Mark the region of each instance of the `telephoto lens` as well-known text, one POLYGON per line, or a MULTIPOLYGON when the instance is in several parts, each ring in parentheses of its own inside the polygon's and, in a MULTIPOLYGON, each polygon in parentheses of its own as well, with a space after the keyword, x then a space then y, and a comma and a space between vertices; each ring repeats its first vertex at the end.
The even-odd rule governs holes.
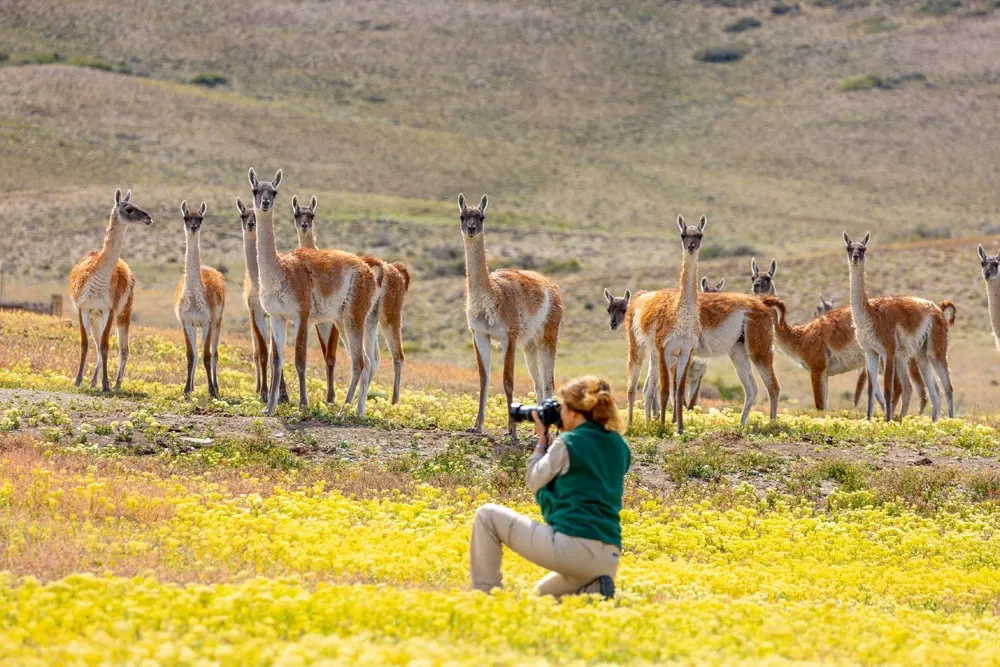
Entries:
POLYGON ((532 422, 532 413, 537 413, 544 426, 550 426, 554 425, 560 428, 562 427, 561 416, 561 407, 558 401, 553 398, 548 398, 540 405, 524 405, 520 403, 511 403, 509 410, 509 415, 512 420, 516 422, 532 422))

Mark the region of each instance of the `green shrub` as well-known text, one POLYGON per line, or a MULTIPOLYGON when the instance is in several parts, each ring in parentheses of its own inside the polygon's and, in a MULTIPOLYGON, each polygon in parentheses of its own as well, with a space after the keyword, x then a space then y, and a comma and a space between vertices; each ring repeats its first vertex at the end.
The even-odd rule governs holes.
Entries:
POLYGON ((27 65, 40 65, 60 63, 65 61, 65 57, 57 52, 36 52, 20 57, 17 61, 18 64, 27 65))
POLYGON ((567 259, 550 259, 546 261, 542 269, 542 273, 547 274, 572 273, 578 272, 583 269, 581 262, 575 258, 567 259))
POLYGON ((132 69, 126 62, 112 63, 97 57, 75 57, 68 60, 68 63, 77 66, 90 68, 108 72, 123 74, 132 74, 132 69))
POLYGON ((777 16, 794 13, 798 13, 800 11, 800 7, 797 3, 793 5, 783 3, 779 3, 771 6, 771 14, 777 16))
POLYGON ((761 21, 753 17, 744 17, 724 28, 725 32, 736 33, 758 28, 762 25, 761 21))
POLYGON ((199 85, 211 88, 228 84, 229 82, 229 78, 216 72, 210 72, 208 73, 200 73, 194 76, 190 81, 193 85, 199 85))
POLYGON ((883 16, 878 16, 874 17, 870 17, 857 24, 857 28, 864 34, 875 34, 883 32, 890 32, 898 29, 898 24, 894 23, 883 16))
POLYGON ((838 85, 838 90, 842 92, 849 92, 864 91, 886 87, 882 78, 876 75, 867 74, 848 77, 841 80, 838 85))
POLYGON ((920 8, 920 13, 930 16, 944 16, 949 14, 962 5, 960 0, 927 0, 920 8))
POLYGON ((731 44, 729 45, 720 45, 708 47, 697 52, 694 57, 698 62, 713 63, 725 63, 738 61, 750 50, 745 45, 739 44, 731 44))

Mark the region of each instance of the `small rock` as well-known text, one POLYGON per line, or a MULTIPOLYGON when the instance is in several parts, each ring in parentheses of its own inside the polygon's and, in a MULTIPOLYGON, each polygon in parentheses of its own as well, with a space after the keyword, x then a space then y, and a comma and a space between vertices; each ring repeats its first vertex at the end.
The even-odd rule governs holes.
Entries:
POLYGON ((924 466, 933 465, 933 460, 926 456, 913 461, 911 465, 920 466, 924 466))

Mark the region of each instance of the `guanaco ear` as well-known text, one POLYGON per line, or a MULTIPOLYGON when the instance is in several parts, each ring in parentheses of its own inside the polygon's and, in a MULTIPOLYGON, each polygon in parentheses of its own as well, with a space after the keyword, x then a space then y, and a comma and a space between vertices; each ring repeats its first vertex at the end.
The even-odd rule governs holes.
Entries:
POLYGON ((258 179, 254 169, 251 167, 249 170, 249 182, 252 188, 252 189, 256 190, 258 185, 258 179))
POLYGON ((131 189, 127 190, 123 198, 122 197, 122 201, 127 202, 130 200, 131 194, 131 189))
POLYGON ((776 260, 772 258, 772 260, 770 264, 769 277, 773 277, 775 275, 776 269, 776 260))
POLYGON ((843 237, 845 244, 849 250, 852 243, 851 239, 846 231, 843 232, 843 237))
POLYGON ((987 260, 988 256, 982 244, 979 244, 977 249, 981 262, 985 262, 987 260))
POLYGON ((317 206, 318 201, 315 195, 311 197, 310 206, 310 211, 314 213, 317 206))
POLYGON ((298 216, 299 212, 299 207, 297 197, 297 195, 292 197, 291 203, 293 214, 294 216, 298 216))
POLYGON ((629 289, 626 289, 623 297, 626 304, 629 303, 631 297, 631 293, 629 289))
POLYGON ((237 197, 236 204, 239 211, 241 215, 245 214, 246 209, 244 204, 241 199, 242 198, 237 197))
POLYGON ((866 247, 868 242, 869 242, 871 236, 870 232, 866 232, 866 234, 862 242, 862 245, 866 247))
POLYGON ((184 217, 188 217, 189 211, 188 205, 185 199, 184 201, 183 199, 180 209, 184 217))
POLYGON ((206 202, 202 201, 199 211, 200 216, 203 217, 206 215, 207 211, 207 206, 206 202))
POLYGON ((272 181, 272 186, 276 191, 282 179, 282 170, 278 169, 272 181))
POLYGON ((755 257, 752 257, 751 262, 751 278, 756 279, 759 274, 758 267, 756 262, 755 257))
POLYGON ((679 228, 682 233, 686 230, 686 226, 684 222, 684 219, 682 215, 678 214, 677 220, 677 224, 679 228))
POLYGON ((120 189, 121 188, 117 188, 115 194, 115 202, 116 206, 120 204, 122 200, 122 193, 120 189))
POLYGON ((487 194, 483 194, 479 204, 480 213, 484 214, 487 208, 488 202, 487 194))
POLYGON ((716 286, 716 290, 721 292, 724 286, 725 282, 725 278, 722 278, 716 286))
POLYGON ((702 292, 706 291, 708 287, 708 281, 707 277, 702 277, 701 280, 701 288, 702 292))
POLYGON ((458 204, 460 212, 464 212, 467 207, 467 203, 464 194, 460 193, 458 197, 458 204))
POLYGON ((604 290, 604 296, 607 301, 609 305, 613 302, 613 297, 609 290, 606 287, 604 290))
POLYGON ((707 224, 707 217, 706 215, 702 215, 699 221, 698 228, 699 232, 703 231, 707 224))

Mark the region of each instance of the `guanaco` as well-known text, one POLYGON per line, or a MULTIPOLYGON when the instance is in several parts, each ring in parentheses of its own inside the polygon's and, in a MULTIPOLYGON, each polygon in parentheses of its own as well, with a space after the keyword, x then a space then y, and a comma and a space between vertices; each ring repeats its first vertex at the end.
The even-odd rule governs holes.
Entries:
MULTIPOLYGON (((513 399, 515 350, 519 340, 523 341, 525 361, 534 386, 536 399, 540 402, 554 393, 554 368, 560 326, 563 312, 562 297, 557 285, 541 274, 531 271, 501 269, 491 273, 487 265, 484 235, 485 215, 488 203, 487 195, 483 195, 477 207, 468 206, 464 193, 458 199, 466 262, 466 310, 469 329, 473 335, 480 381, 479 409, 472 432, 481 432, 485 424, 491 360, 491 342, 494 338, 500 342, 503 361, 503 383, 508 409, 513 399)), ((516 424, 508 415, 508 434, 516 438, 516 424)))
POLYGON ((219 398, 218 365, 218 347, 226 296, 226 286, 224 277, 218 270, 201 264, 200 257, 200 233, 207 210, 207 204, 203 201, 198 212, 191 212, 185 199, 181 205, 186 243, 184 272, 175 290, 175 314, 184 331, 187 356, 187 371, 184 392, 186 398, 193 392, 198 346, 196 327, 202 327, 203 359, 207 377, 209 396, 219 398))
MULTIPOLYGON (((238 196, 236 202, 241 218, 245 263, 244 292, 244 302, 249 314, 255 371, 256 391, 262 403, 267 404, 269 387, 267 377, 269 362, 268 342, 270 338, 270 327, 269 320, 260 303, 259 286, 259 272, 257 256, 256 219, 252 206, 248 209, 238 196)), ((283 370, 281 376, 279 402, 287 402, 288 398, 283 370)))
POLYGON ((938 421, 940 414, 940 397, 934 374, 940 381, 948 403, 948 417, 954 417, 953 392, 947 358, 948 326, 945 309, 954 310, 954 304, 948 300, 937 304, 916 297, 891 296, 869 299, 865 287, 865 256, 870 233, 859 243, 855 242, 844 231, 850 273, 851 307, 857 341, 865 353, 869 379, 867 417, 872 418, 875 395, 881 392, 888 420, 893 419, 895 379, 897 372, 897 359, 906 361, 915 356, 931 402, 932 421, 938 421), (880 360, 884 363, 884 389, 879 389, 877 380, 880 360))
POLYGON ((85 374, 89 339, 93 338, 97 352, 97 363, 91 382, 91 388, 95 387, 99 374, 102 381, 102 391, 109 391, 108 369, 107 365, 111 325, 116 323, 119 342, 119 365, 115 386, 115 392, 120 390, 129 354, 129 332, 135 285, 135 277, 126 263, 120 257, 128 226, 134 223, 152 224, 152 218, 147 212, 130 201, 131 189, 123 195, 120 189, 116 189, 114 201, 101 250, 88 253, 70 272, 69 285, 71 298, 78 312, 81 347, 79 368, 75 383, 77 387, 81 386, 85 374), (97 328, 92 327, 96 320, 97 328))
MULTIPOLYGON (((378 266, 383 274, 382 286, 378 298, 377 310, 381 329, 393 360, 394 379, 391 403, 399 403, 402 369, 405 359, 402 341, 402 313, 405 297, 410 284, 410 274, 407 266, 401 262, 388 263, 371 256, 361 258, 372 267, 378 266)), ((300 207, 297 198, 293 196, 292 207, 300 247, 317 248, 314 226, 317 198, 312 196, 309 207, 300 207)), ((323 323, 316 326, 322 351, 327 364, 328 388, 332 393, 334 371, 339 332, 333 324, 323 323)), ((365 342, 371 364, 370 374, 374 375, 380 363, 377 329, 375 335, 365 342)), ((327 400, 333 402, 333 396, 331 392, 327 400)))
MULTIPOLYGON (((764 381, 770 400, 770 419, 776 419, 780 388, 773 367, 773 339, 772 310, 783 308, 784 303, 775 297, 764 297, 761 301, 744 294, 724 293, 703 293, 697 298, 702 332, 694 352, 696 356, 708 358, 729 354, 744 389, 744 403, 740 425, 745 424, 757 393, 757 388, 751 365, 756 368, 764 381)), ((677 290, 667 289, 656 292, 640 292, 633 296, 627 290, 624 297, 613 297, 609 292, 609 313, 613 331, 624 321, 629 344, 628 363, 629 384, 628 391, 628 419, 631 423, 641 363, 640 353, 644 349, 648 352, 655 349, 658 325, 662 322, 664 313, 669 313, 679 294, 677 290)), ((646 385, 652 386, 659 379, 669 384, 669 378, 658 378, 658 365, 651 359, 654 370, 646 385)), ((652 401, 651 392, 647 390, 646 401, 652 401)), ((673 372, 680 373, 679 364, 673 372)))
POLYGON ((1000 350, 1000 251, 995 257, 987 254, 982 244, 978 245, 978 253, 987 290, 987 300, 990 319, 997 349, 1000 350))
POLYGON ((288 254, 279 254, 276 249, 273 217, 274 205, 282 175, 279 169, 271 182, 259 181, 252 167, 249 171, 249 180, 254 197, 254 210, 258 235, 257 252, 259 271, 261 304, 271 321, 271 384, 266 411, 270 415, 276 411, 287 328, 290 323, 296 328, 295 364, 299 382, 299 406, 303 409, 308 406, 305 377, 307 357, 307 327, 310 322, 332 322, 344 333, 352 365, 352 375, 344 406, 350 404, 358 390, 357 416, 364 416, 369 378, 366 373, 367 357, 364 345, 368 328, 377 326, 376 297, 382 277, 380 270, 371 268, 360 257, 339 251, 299 248, 288 254))

